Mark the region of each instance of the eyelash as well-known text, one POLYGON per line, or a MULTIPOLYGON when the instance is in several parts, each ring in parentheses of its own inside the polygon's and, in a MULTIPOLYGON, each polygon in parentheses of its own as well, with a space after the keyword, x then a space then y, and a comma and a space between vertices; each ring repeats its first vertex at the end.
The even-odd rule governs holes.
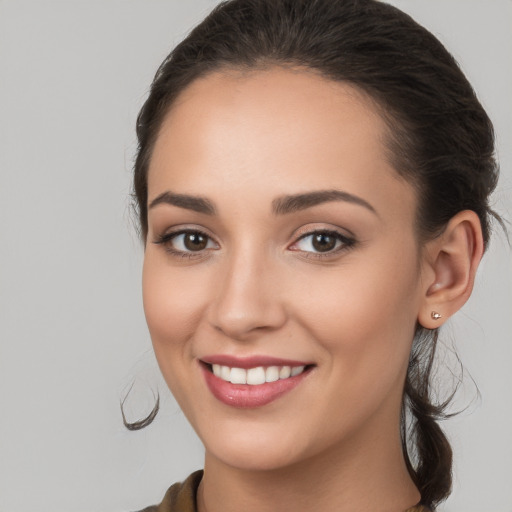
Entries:
POLYGON ((321 229, 315 229, 317 230, 310 231, 300 236, 292 245, 296 245, 301 241, 316 235, 322 235, 336 238, 336 242, 341 242, 340 246, 333 250, 324 253, 320 252, 306 251, 300 251, 304 253, 304 257, 308 259, 313 258, 319 259, 332 257, 350 249, 354 247, 356 243, 355 238, 347 236, 335 230, 321 229))
POLYGON ((183 229, 181 230, 167 233, 159 236, 154 242, 156 244, 165 246, 165 250, 173 256, 180 258, 192 259, 193 258, 204 257, 204 250, 198 251, 184 251, 173 248, 171 242, 176 238, 181 235, 193 234, 202 236, 211 241, 214 239, 206 233, 197 229, 183 229))
MULTIPOLYGON (((319 259, 332 257, 340 253, 348 250, 354 247, 357 242, 355 238, 349 237, 335 230, 319 229, 308 232, 300 236, 291 246, 297 245, 301 241, 319 234, 335 238, 337 242, 341 242, 340 246, 334 250, 323 253, 321 252, 303 251, 291 249, 298 252, 303 252, 306 259, 313 258, 319 259)), ((204 252, 211 249, 205 249, 198 251, 184 251, 173 248, 172 241, 181 235, 193 234, 203 236, 209 241, 213 241, 212 237, 200 230, 196 229, 184 229, 177 231, 168 233, 158 236, 154 243, 165 246, 165 250, 175 257, 188 259, 204 257, 204 252)))

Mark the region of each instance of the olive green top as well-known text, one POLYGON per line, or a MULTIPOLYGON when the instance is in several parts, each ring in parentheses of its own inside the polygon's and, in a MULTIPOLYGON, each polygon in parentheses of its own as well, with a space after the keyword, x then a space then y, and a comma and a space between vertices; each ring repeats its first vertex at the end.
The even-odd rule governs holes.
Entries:
MULTIPOLYGON (((198 487, 204 471, 200 470, 193 473, 182 483, 176 483, 170 487, 166 493, 162 502, 158 505, 147 507, 139 512, 197 512, 197 506, 196 495, 198 487)), ((409 508, 406 512, 429 512, 429 509, 421 505, 409 508)))

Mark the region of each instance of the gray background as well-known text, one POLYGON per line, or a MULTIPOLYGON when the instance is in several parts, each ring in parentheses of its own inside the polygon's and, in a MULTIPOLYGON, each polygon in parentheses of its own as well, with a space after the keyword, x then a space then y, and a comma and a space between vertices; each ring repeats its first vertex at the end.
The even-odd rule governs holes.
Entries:
MULTIPOLYGON (((134 121, 156 67, 174 44, 217 2, 212 0, 0 0, 0 512, 93 512, 131 510, 159 501, 167 487, 202 465, 202 448, 158 375, 142 311, 140 281, 142 250, 131 224, 129 202, 131 165, 135 146, 134 121), (163 408, 155 424, 142 432, 127 432, 121 424, 119 401, 135 379, 134 388, 126 407, 132 421, 148 412, 153 402, 153 390, 160 390, 163 408)), ((445 330, 446 339, 455 338, 464 364, 478 384, 483 398, 447 425, 456 454, 455 493, 442 509, 447 512, 512 512, 512 345, 511 341, 512 283, 511 250, 498 232, 479 272, 474 297, 445 330)), ((512 89, 512 2, 508 0, 397 0, 393 2, 432 30, 458 58, 496 125, 503 176, 494 200, 497 210, 512 220, 512 103, 509 96, 512 89)), ((458 403, 464 405, 475 393, 469 379, 458 403)))

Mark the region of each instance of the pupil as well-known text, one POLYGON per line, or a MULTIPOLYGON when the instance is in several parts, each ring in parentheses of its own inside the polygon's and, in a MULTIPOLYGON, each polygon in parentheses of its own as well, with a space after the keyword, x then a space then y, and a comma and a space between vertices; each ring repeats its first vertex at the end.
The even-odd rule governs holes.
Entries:
POLYGON ((184 244, 188 250, 195 251, 201 250, 205 248, 207 244, 207 238, 201 234, 197 233, 190 233, 185 236, 184 244))
POLYGON ((313 239, 313 246, 317 251, 324 252, 331 250, 335 247, 336 242, 335 238, 327 234, 316 234, 313 239))

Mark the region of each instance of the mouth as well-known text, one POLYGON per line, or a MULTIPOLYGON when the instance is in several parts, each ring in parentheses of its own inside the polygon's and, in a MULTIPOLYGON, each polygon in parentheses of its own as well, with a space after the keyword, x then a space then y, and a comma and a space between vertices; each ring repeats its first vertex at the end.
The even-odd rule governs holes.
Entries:
POLYGON ((223 356, 199 361, 206 384, 213 396, 226 405, 239 408, 251 408, 260 407, 270 403, 288 393, 302 382, 311 372, 315 365, 303 362, 280 360, 264 358, 236 359, 223 356))
POLYGON ((204 363, 207 369, 217 377, 222 380, 233 384, 237 384, 254 386, 288 379, 300 375, 314 365, 300 365, 296 366, 286 365, 279 366, 275 365, 269 366, 259 366, 248 369, 217 364, 204 363))

